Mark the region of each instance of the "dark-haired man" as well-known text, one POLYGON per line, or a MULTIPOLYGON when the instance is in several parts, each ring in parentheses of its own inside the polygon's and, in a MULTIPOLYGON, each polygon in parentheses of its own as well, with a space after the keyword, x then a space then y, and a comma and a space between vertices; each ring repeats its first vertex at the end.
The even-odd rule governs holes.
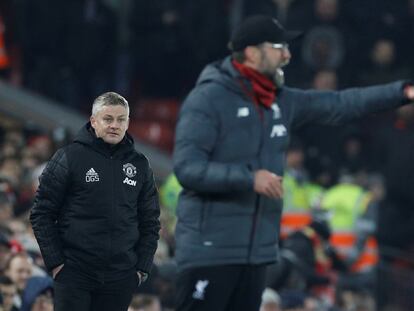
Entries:
POLYGON ((276 20, 266 16, 253 16, 246 19, 235 31, 231 38, 230 47, 233 55, 209 65, 202 72, 195 87, 184 102, 177 125, 174 155, 174 172, 183 187, 177 209, 178 221, 176 229, 176 256, 180 275, 178 281, 177 310, 258 310, 265 282, 266 264, 277 261, 279 224, 282 207, 282 181, 285 152, 291 130, 305 124, 314 123, 338 125, 373 112, 398 107, 414 99, 414 87, 407 80, 378 86, 333 92, 295 89, 284 86, 283 68, 291 59, 288 43, 298 37, 300 33, 285 30, 276 20))

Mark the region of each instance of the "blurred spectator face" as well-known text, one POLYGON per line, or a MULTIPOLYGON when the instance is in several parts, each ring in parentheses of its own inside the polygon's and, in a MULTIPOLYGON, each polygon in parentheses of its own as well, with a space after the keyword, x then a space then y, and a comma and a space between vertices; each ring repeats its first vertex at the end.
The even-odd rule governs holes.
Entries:
POLYGON ((344 151, 347 156, 348 157, 352 158, 356 157, 361 154, 362 148, 362 143, 360 139, 356 137, 351 137, 347 139, 344 144, 344 151))
POLYGON ((128 307, 128 311, 161 311, 161 305, 159 301, 158 300, 154 300, 151 304, 141 308, 128 307))
POLYGON ((24 222, 20 220, 16 219, 14 219, 10 221, 9 220, 8 227, 12 233, 12 239, 20 240, 23 237, 28 233, 28 229, 24 222))
POLYGON ((13 185, 18 185, 21 174, 21 169, 19 161, 15 158, 10 157, 5 159, 4 159, 1 165, 0 170, 0 174, 4 176, 8 179, 10 180, 13 185))
POLYGON ((32 151, 34 156, 38 158, 43 162, 49 160, 50 156, 51 158, 53 148, 53 144, 49 136, 39 136, 34 138, 33 138, 30 143, 30 147, 32 151))
POLYGON ((13 206, 12 204, 5 193, 0 192, 0 223, 4 223, 3 224, 11 220, 11 219, 13 215, 13 206))
POLYGON ((4 157, 13 157, 17 156, 18 153, 18 149, 16 145, 11 142, 4 142, 2 146, 0 152, 4 157))
POLYGON ((31 311, 53 311, 53 298, 50 292, 48 292, 38 296, 32 306, 31 311))
POLYGON ((323 20, 330 21, 334 20, 337 17, 338 13, 338 7, 337 0, 316 0, 315 5, 315 12, 318 17, 323 20))
POLYGON ((19 147, 22 147, 24 144, 24 140, 25 142, 24 136, 21 130, 17 129, 10 129, 5 135, 5 140, 9 142, 10 142, 19 147))
POLYGON ((305 305, 304 310, 309 311, 316 311, 321 310, 322 306, 319 304, 317 299, 312 297, 309 297, 305 299, 305 305))
POLYGON ((281 311, 281 309, 279 305, 280 304, 278 304, 274 302, 270 302, 268 303, 262 304, 262 307, 261 305, 260 311, 281 311))
POLYGON ((19 291, 23 291, 32 273, 32 261, 27 255, 23 254, 18 254, 11 258, 8 267, 6 267, 6 275, 16 284, 19 291))
POLYGON ((137 294, 139 295, 134 296, 130 305, 128 309, 128 311, 161 311, 161 305, 160 300, 159 298, 155 296, 142 294, 137 294))
POLYGON ((9 259, 11 255, 11 250, 9 245, 1 244, 0 245, 0 274, 3 272, 6 266, 6 264, 9 259))
POLYGON ((374 63, 382 67, 384 66, 388 66, 392 64, 393 64, 395 57, 395 46, 393 42, 388 40, 379 40, 374 46, 371 56, 374 63))
POLYGON ((273 3, 280 8, 285 9, 287 9, 289 6, 294 0, 273 0, 273 3))
POLYGON ((3 305, 4 310, 12 310, 13 303, 14 301, 14 297, 16 296, 17 290, 16 286, 13 283, 12 285, 0 284, 0 292, 3 298, 3 305))
POLYGON ((397 109, 396 113, 398 118, 403 120, 407 122, 407 123, 412 122, 414 121, 414 105, 404 105, 397 109))
POLYGON ((118 105, 114 106, 103 106, 96 114, 91 116, 91 124, 95 131, 96 136, 103 139, 106 143, 111 144, 117 144, 122 141, 128 128, 129 124, 128 110, 123 106, 118 105))
POLYGON ((21 153, 21 164, 23 168, 32 170, 34 169, 40 164, 38 158, 36 157, 34 152, 32 148, 24 148, 21 153))
POLYGON ((318 90, 336 90, 337 88, 337 76, 335 72, 333 71, 326 70, 322 70, 322 71, 317 72, 314 78, 313 83, 313 87, 318 90))
POLYGON ((287 167, 296 169, 300 169, 303 167, 304 157, 303 151, 299 149, 292 149, 287 152, 286 163, 287 167))

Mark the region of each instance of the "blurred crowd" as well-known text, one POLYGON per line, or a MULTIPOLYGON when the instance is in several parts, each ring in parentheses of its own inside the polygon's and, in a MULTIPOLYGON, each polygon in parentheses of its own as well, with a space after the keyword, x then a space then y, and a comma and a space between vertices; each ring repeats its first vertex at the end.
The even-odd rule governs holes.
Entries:
POLYGON ((0 61, 0 68, 10 81, 55 99, 67 105, 80 108, 107 89, 114 89, 128 98, 132 96, 183 97, 194 83, 201 69, 206 63, 226 55, 228 38, 234 27, 247 15, 260 13, 275 16, 289 29, 297 29, 305 32, 304 39, 290 47, 294 58, 285 72, 290 86, 326 88, 333 89, 337 87, 372 84, 412 76, 414 66, 409 56, 413 54, 414 10, 414 0, 366 0, 362 2, 354 0, 211 0, 207 1, 173 0, 80 0, 66 1, 2 0, 0 6, 0 49, 4 49, 9 60, 0 61))
MULTIPOLYGON (((195 82, 197 75, 205 64, 228 54, 226 44, 233 27, 245 16, 256 13, 269 14, 278 18, 287 28, 305 31, 303 38, 290 46, 293 57, 285 72, 288 86, 326 90, 383 83, 413 76, 414 1, 410 0, 208 0, 118 0, 74 0, 68 1, 0 0, 0 77, 12 84, 37 92, 83 112, 97 95, 110 89, 125 95, 130 101, 132 112, 152 137, 163 131, 163 127, 152 130, 145 121, 151 112, 156 119, 165 117, 165 105, 174 106, 172 116, 176 117, 177 105, 195 82), (142 98, 169 98, 162 102, 152 100, 150 106, 141 105, 142 98)), ((369 117, 342 128, 315 126, 304 128, 296 133, 287 155, 287 171, 284 179, 285 207, 282 223, 282 257, 279 266, 270 267, 268 288, 263 295, 262 311, 277 310, 409 310, 413 304, 414 244, 412 239, 414 228, 414 106, 405 106, 395 112, 369 117), (338 217, 349 221, 340 224, 338 217)), ((53 152, 70 138, 56 132, 46 133, 38 126, 1 119, 0 134, 0 290, 3 310, 52 310, 53 300, 52 282, 45 269, 28 221, 28 214, 41 171, 53 152)), ((129 311, 172 310, 175 284, 174 241, 175 204, 180 187, 173 175, 159 183, 162 203, 162 231, 152 276, 136 293, 129 311)), ((167 149, 172 149, 173 121, 169 121, 167 149)))

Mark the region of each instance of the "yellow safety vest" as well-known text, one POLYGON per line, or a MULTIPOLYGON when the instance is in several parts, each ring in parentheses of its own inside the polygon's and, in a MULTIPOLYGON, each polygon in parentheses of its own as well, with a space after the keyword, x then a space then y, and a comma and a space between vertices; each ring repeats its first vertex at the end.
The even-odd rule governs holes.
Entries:
MULTIPOLYGON (((330 240, 331 244, 337 249, 339 254, 344 258, 348 256, 355 245, 357 238, 355 233, 354 226, 358 218, 364 214, 370 201, 370 194, 360 187, 352 184, 344 183, 333 187, 326 192, 321 203, 321 208, 330 212, 329 222, 332 232, 330 240)), ((360 272, 368 270, 375 266, 378 262, 378 247, 376 239, 372 236, 368 237, 363 251, 358 259, 350 269, 354 272, 360 272)))
POLYGON ((310 224, 311 220, 310 207, 310 200, 306 182, 299 184, 292 175, 286 172, 283 178, 283 188, 284 192, 283 199, 283 209, 281 223, 281 238, 284 239, 293 232, 301 229, 310 224))

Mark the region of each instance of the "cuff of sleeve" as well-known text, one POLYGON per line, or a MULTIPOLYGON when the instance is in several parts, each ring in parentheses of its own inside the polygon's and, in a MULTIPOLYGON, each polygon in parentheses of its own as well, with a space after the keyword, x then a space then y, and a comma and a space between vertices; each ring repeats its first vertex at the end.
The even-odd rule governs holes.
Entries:
POLYGON ((50 257, 44 258, 44 262, 46 267, 48 271, 51 271, 56 267, 64 263, 65 262, 65 258, 62 256, 53 256, 55 257, 50 257))
POLYGON ((139 253, 138 256, 138 261, 136 265, 136 270, 138 271, 142 271, 149 274, 151 271, 151 270, 153 263, 153 255, 151 254, 147 254, 139 253))

